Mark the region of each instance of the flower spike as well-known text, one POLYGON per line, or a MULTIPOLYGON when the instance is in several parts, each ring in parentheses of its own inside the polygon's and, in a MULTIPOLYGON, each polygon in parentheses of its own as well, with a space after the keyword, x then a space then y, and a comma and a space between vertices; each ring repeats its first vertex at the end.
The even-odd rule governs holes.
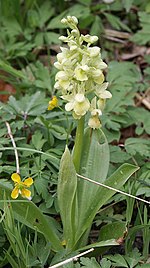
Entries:
MULTIPOLYGON (((67 30, 67 37, 62 35, 59 39, 64 42, 69 46, 67 47, 61 47, 61 52, 57 54, 57 60, 54 65, 58 70, 58 71, 55 77, 55 83, 54 87, 60 91, 62 96, 61 96, 67 103, 65 106, 66 111, 72 111, 72 114, 75 119, 79 119, 90 111, 91 117, 89 120, 89 126, 92 128, 99 128, 101 125, 99 117, 102 113, 101 107, 104 108, 105 100, 112 97, 111 93, 107 89, 108 85, 105 81, 103 70, 107 68, 107 64, 102 60, 99 46, 90 46, 99 39, 97 36, 86 35, 80 34, 79 30, 77 26, 78 22, 77 18, 73 16, 68 16, 60 21, 72 30, 71 31, 67 30), (92 101, 94 97, 94 109, 93 106, 93 102, 92 101)), ((49 111, 53 106, 53 99, 50 103, 49 111)))

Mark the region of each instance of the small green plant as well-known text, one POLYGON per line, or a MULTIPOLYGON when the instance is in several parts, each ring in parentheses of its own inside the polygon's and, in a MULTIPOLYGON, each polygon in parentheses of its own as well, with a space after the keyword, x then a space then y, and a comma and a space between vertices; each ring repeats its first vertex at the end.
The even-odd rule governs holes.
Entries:
POLYGON ((28 267, 42 267, 46 262, 51 250, 50 243, 46 241, 43 235, 38 235, 37 237, 37 233, 35 230, 34 232, 29 234, 23 227, 19 222, 17 223, 14 217, 14 213, 11 205, 6 202, 4 205, 4 211, 2 215, 1 216, 2 224, 5 236, 6 236, 8 241, 9 241, 9 245, 8 248, 3 251, 3 260, 1 260, 0 268, 1 267, 2 267, 8 263, 10 263, 13 268, 14 268, 21 267, 19 268, 28 267), (44 252, 40 249, 44 247, 44 252))

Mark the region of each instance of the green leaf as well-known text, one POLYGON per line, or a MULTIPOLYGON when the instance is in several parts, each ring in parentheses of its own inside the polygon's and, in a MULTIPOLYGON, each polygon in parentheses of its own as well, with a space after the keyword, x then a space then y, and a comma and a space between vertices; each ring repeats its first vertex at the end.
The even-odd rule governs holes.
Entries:
POLYGON ((130 62, 123 62, 111 61, 109 65, 109 69, 108 73, 107 78, 111 84, 121 84, 121 87, 118 88, 118 91, 120 91, 122 90, 122 86, 130 86, 136 82, 141 80, 141 75, 136 65, 130 62), (125 75, 120 75, 123 73, 125 75))
POLYGON ((90 6, 92 1, 93 0, 78 0, 78 2, 86 6, 90 6))
POLYGON ((117 267, 123 267, 121 268, 126 267, 128 268, 128 265, 126 261, 123 257, 124 256, 119 255, 121 254, 116 254, 113 256, 107 256, 108 259, 112 261, 115 265, 117 267))
POLYGON ((147 134, 150 134, 150 124, 149 115, 149 111, 141 107, 129 107, 128 112, 127 112, 132 120, 131 124, 134 124, 136 122, 137 127, 136 128, 136 134, 140 135, 144 132, 143 131, 147 132, 147 134), (142 129, 142 133, 138 133, 139 129, 140 128, 142 129))
POLYGON ((80 257, 80 262, 83 266, 85 268, 92 268, 90 267, 95 268, 99 268, 100 267, 98 263, 94 257, 90 258, 86 258, 82 257, 81 259, 80 257))
POLYGON ((34 145, 35 149, 40 150, 41 150, 43 146, 46 141, 46 139, 43 139, 43 136, 41 132, 37 130, 34 134, 33 136, 32 134, 32 144, 34 145))
POLYGON ((56 29, 60 28, 58 29, 66 28, 66 26, 61 23, 61 19, 67 16, 68 14, 72 16, 76 16, 78 18, 85 18, 90 15, 90 8, 87 6, 79 4, 74 4, 74 5, 67 9, 57 16, 56 16, 53 18, 51 20, 48 24, 47 27, 47 29, 56 29))
MULTIPOLYGON (((110 84, 110 89, 113 95, 113 98, 109 99, 107 102, 105 111, 107 112, 112 112, 117 114, 120 115, 120 113, 126 113, 126 105, 127 107, 130 105, 134 105, 133 98, 136 92, 134 89, 136 84, 140 82, 142 78, 141 74, 137 68, 136 65, 130 62, 119 62, 113 61, 109 63, 109 65, 107 79, 110 84)), ((112 113, 111 113, 111 117, 113 116, 112 113)), ((113 117, 112 120, 114 121, 113 117)), ((111 118, 108 119, 111 120, 111 118)))
POLYGON ((59 174, 57 191, 58 197, 58 201, 63 225, 64 237, 65 241, 66 239, 67 247, 71 247, 73 243, 74 235, 74 226, 76 225, 77 215, 75 215, 75 210, 74 210, 76 207, 76 214, 77 212, 77 207, 78 206, 74 207, 76 204, 76 197, 77 179, 76 172, 75 168, 73 164, 72 158, 69 151, 67 146, 63 155, 60 163, 60 167, 59 174))
POLYGON ((81 18, 82 21, 82 18, 84 18, 90 15, 90 10, 89 6, 85 6, 80 4, 76 4, 74 5, 68 9, 69 14, 72 16, 76 16, 77 18, 81 18))
POLYGON ((57 16, 56 16, 50 20, 50 21, 47 26, 47 29, 57 29, 66 28, 66 26, 61 23, 61 19, 63 19, 67 14, 67 10, 63 11, 62 13, 57 16))
POLYGON ((57 44, 57 45, 62 43, 60 41, 59 38, 60 35, 59 34, 51 31, 52 32, 48 31, 50 32, 46 32, 44 36, 45 39, 48 44, 57 44))
POLYGON ((21 78, 26 79, 26 78, 22 72, 15 69, 8 64, 1 60, 0 61, 0 69, 18 78, 21 78))
POLYGON ((95 35, 99 36, 104 30, 103 24, 101 18, 97 15, 95 16, 94 17, 94 23, 93 21, 92 25, 90 29, 90 33, 91 35, 95 35))
POLYGON ((148 224, 144 224, 133 226, 135 227, 130 228, 125 242, 125 252, 128 254, 130 254, 132 250, 133 244, 135 239, 136 233, 141 231, 142 229, 146 229, 150 227, 150 226, 149 222, 148 224))
POLYGON ((149 268, 149 263, 145 264, 137 265, 136 268, 149 268))
POLYGON ((104 268, 111 268, 111 262, 105 258, 102 258, 101 262, 100 260, 100 264, 101 266, 99 267, 104 268))
POLYGON ((26 115, 36 116, 40 115, 45 112, 46 108, 46 102, 44 99, 45 96, 43 92, 37 91, 36 93, 31 96, 32 95, 26 95, 19 100, 16 100, 16 98, 12 96, 10 96, 8 104, 4 106, 4 110, 9 112, 10 113, 22 115, 20 116, 24 117, 24 119, 28 120, 28 116, 26 115))
POLYGON ((5 254, 5 255, 7 258, 7 259, 11 265, 12 267, 13 268, 18 268, 18 263, 14 260, 14 256, 13 258, 9 252, 8 250, 5 254))
MULTIPOLYGON (((80 174, 99 182, 104 182, 105 178, 106 178, 109 166, 109 149, 107 141, 101 129, 95 130, 91 130, 89 127, 85 132, 83 140, 83 145, 81 159, 80 170, 80 174)), ((78 184, 78 196, 79 218, 80 216, 79 222, 79 226, 81 223, 81 225, 85 222, 85 218, 87 215, 90 208, 93 210, 93 208, 95 205, 94 201, 99 199, 99 188, 94 184, 89 185, 89 183, 83 179, 79 179, 78 184)), ((80 230, 80 226, 79 229, 77 230, 80 230)))
MULTIPOLYGON (((31 201, 25 200, 27 199, 20 198, 20 199, 13 201, 15 200, 8 201, 11 202, 15 218, 19 221, 33 229, 43 233, 46 238, 51 244, 53 250, 58 251, 62 249, 62 246, 53 226, 50 221, 48 222, 46 218, 42 213, 38 207, 31 201)), ((0 207, 3 211, 4 207, 4 203, 9 199, 10 200, 11 190, 5 183, 0 181, 0 201, 1 199, 0 205, 0 207), (6 200, 4 200, 4 196, 6 196, 6 200)))
POLYGON ((67 133, 65 128, 54 124, 52 126, 51 124, 50 131, 51 129, 51 134, 59 140, 66 140, 67 138, 67 133))
POLYGON ((149 156, 150 152, 150 144, 149 140, 144 139, 140 138, 128 138, 125 142, 125 148, 129 154, 134 155, 137 153, 141 155, 142 156, 150 157, 149 156))
POLYGON ((137 265, 141 258, 139 259, 136 258, 136 256, 128 257, 130 256, 125 256, 125 258, 127 262, 128 263, 130 268, 137 267, 136 265, 137 265))
POLYGON ((131 8, 134 1, 135 0, 126 0, 122 2, 124 3, 123 4, 126 10, 126 12, 129 12, 131 8))
POLYGON ((136 33, 135 33, 131 39, 131 40, 140 45, 144 45, 148 43, 149 41, 150 43, 150 14, 145 12, 138 12, 140 23, 140 28, 143 28, 140 30, 136 33))
POLYGON ((118 30, 121 30, 122 29, 130 32, 131 31, 129 27, 125 24, 121 22, 120 18, 119 18, 116 16, 111 14, 105 13, 104 14, 111 25, 113 27, 118 30))
MULTIPOLYGON (((104 187, 100 187, 97 191, 95 195, 95 193, 93 193, 92 203, 91 206, 84 207, 85 211, 82 211, 82 214, 78 214, 80 215, 78 227, 78 235, 81 236, 90 226, 95 216, 97 211, 115 194, 115 191, 113 190, 108 189, 104 187)), ((116 189, 120 189, 126 182, 132 174, 138 170, 139 168, 133 165, 128 164, 124 164, 116 170, 109 178, 105 180, 104 184, 108 186, 112 187, 116 189)), ((92 186, 88 182, 84 182, 87 183, 89 188, 92 186)), ((84 200, 88 200, 88 198, 84 200)))
POLYGON ((113 145, 115 146, 110 146, 110 161, 113 163, 123 163, 131 158, 131 156, 127 153, 122 150, 121 149, 120 147, 113 145))
POLYGON ((33 114, 31 113, 30 112, 32 109, 36 104, 39 99, 39 98, 43 97, 41 96, 41 92, 39 91, 38 91, 36 93, 31 96, 27 96, 26 94, 26 102, 25 113, 28 114, 33 114))
POLYGON ((28 14, 28 23, 30 27, 35 28, 39 26, 39 22, 40 18, 38 12, 35 10, 31 10, 33 9, 29 10, 27 16, 28 14))
POLYGON ((124 232, 126 231, 126 222, 116 221, 118 222, 113 222, 105 225, 101 227, 99 234, 99 236, 98 240, 101 241, 102 241, 115 238, 116 239, 118 239, 124 236, 124 232))
POLYGON ((109 239, 111 240, 102 241, 88 245, 79 249, 80 251, 83 250, 87 250, 93 247, 94 248, 104 247, 113 246, 117 246, 120 244, 114 239, 109 239))
POLYGON ((49 1, 43 1, 42 5, 40 5, 40 7, 38 11, 39 11, 40 17, 39 23, 40 27, 41 29, 47 21, 54 15, 55 15, 55 10, 52 6, 52 3, 49 1))

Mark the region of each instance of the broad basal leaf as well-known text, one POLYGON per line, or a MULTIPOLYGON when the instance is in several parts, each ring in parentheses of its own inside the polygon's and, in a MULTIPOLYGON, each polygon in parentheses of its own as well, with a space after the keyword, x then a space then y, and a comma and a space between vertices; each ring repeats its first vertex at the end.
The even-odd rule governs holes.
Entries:
POLYGON ((77 179, 76 172, 75 168, 73 164, 71 155, 67 147, 66 147, 65 151, 62 157, 60 164, 59 176, 58 183, 57 191, 58 195, 58 200, 63 226, 64 238, 66 242, 66 247, 71 247, 71 246, 73 242, 74 234, 74 230, 76 223, 75 223, 77 219, 75 213, 77 215, 76 197, 77 179), (75 212, 74 208, 75 210, 76 208, 76 213, 75 212))
MULTIPOLYGON (((80 174, 99 182, 104 182, 106 178, 108 170, 109 164, 109 149, 107 141, 104 134, 103 134, 102 130, 99 129, 95 130, 91 130, 89 127, 85 132, 82 152, 80 170, 80 174)), ((90 215, 88 213, 89 209, 91 212, 95 206, 95 201, 97 198, 97 203, 99 199, 99 188, 94 184, 90 184, 86 181, 78 178, 78 204, 79 212, 78 227, 77 231, 78 235, 81 235, 81 231, 80 227, 82 226, 84 222, 87 222, 90 215)), ((92 213, 93 217, 96 215, 92 213)), ((93 213, 96 213, 95 209, 93 213)))
MULTIPOLYGON (((99 186, 99 191, 98 189, 96 193, 93 192, 93 196, 91 205, 89 207, 88 204, 90 202, 87 202, 87 207, 85 204, 84 209, 86 210, 82 210, 82 214, 79 214, 81 218, 79 218, 78 230, 78 234, 81 238, 81 236, 90 226, 95 216, 97 211, 115 194, 115 191, 102 187, 99 186)), ((126 182, 132 174, 138 170, 138 167, 128 164, 123 164, 119 169, 112 174, 109 178, 105 180, 105 184, 116 189, 120 189, 126 182)), ((85 181, 85 183, 87 183, 89 188, 91 187, 91 183, 85 181)), ((84 201, 86 205, 86 198, 84 201)), ((88 197, 86 197, 87 199, 88 201, 88 197)))

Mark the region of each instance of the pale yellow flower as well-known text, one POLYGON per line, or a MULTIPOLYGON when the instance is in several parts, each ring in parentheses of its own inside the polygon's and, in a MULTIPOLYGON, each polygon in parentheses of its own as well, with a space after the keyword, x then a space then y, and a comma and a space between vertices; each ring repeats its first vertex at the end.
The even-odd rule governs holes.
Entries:
POLYGON ((79 93, 77 94, 70 99, 70 100, 65 106, 66 111, 71 111, 72 109, 74 113, 73 114, 75 119, 79 119, 84 115, 85 115, 87 111, 88 111, 90 107, 90 103, 88 99, 83 95, 85 94, 81 94, 79 93))
POLYGON ((79 81, 84 81, 88 80, 88 77, 87 72, 89 71, 89 67, 86 65, 82 66, 77 66, 75 70, 75 78, 79 81))
POLYGON ((96 86, 96 94, 99 98, 104 99, 111 98, 112 96, 112 94, 107 90, 106 90, 108 86, 109 83, 107 82, 103 83, 102 85, 98 86, 96 86))
POLYGON ((88 126, 94 129, 99 129, 97 128, 101 127, 101 124, 99 119, 97 115, 96 115, 94 116, 93 116, 89 119, 88 126))

